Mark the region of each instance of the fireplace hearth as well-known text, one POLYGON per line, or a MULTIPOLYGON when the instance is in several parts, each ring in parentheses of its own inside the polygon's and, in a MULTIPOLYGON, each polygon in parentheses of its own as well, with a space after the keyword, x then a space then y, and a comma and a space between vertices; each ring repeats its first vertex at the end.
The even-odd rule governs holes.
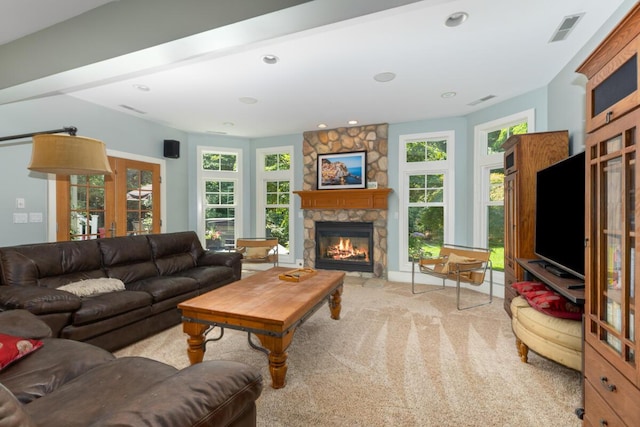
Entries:
POLYGON ((315 223, 316 258, 315 267, 321 269, 367 272, 373 272, 373 222, 345 222, 323 221, 315 223))

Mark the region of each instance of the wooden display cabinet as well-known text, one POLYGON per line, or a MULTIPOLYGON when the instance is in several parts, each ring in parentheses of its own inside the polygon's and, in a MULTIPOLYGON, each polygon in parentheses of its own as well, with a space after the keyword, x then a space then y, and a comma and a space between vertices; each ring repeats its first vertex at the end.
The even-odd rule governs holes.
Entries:
POLYGON ((517 292, 510 287, 513 283, 524 280, 524 269, 516 262, 516 258, 535 258, 534 250, 536 177, 537 171, 568 157, 569 149, 568 131, 545 132, 513 135, 503 144, 504 154, 504 168, 505 172, 504 191, 505 222, 504 261, 505 291, 504 308, 511 317, 510 305, 517 292))
POLYGON ((577 70, 589 79, 587 86, 586 191, 586 223, 588 240, 586 265, 584 374, 585 378, 584 426, 640 425, 640 358, 635 358, 640 349, 635 334, 639 324, 635 311, 635 293, 638 243, 637 239, 640 209, 636 209, 640 184, 636 168, 640 127, 640 100, 638 96, 638 49, 640 37, 640 5, 638 3, 577 70))

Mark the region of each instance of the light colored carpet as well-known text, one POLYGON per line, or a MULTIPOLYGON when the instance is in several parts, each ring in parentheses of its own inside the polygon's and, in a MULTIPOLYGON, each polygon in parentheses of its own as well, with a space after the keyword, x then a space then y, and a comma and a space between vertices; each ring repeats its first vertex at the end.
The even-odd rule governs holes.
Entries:
MULTIPOLYGON (((518 358, 509 318, 502 307, 503 299, 495 299, 491 305, 458 312, 455 306, 455 288, 413 296, 409 284, 385 282, 383 286, 366 286, 364 279, 347 277, 343 294, 341 320, 331 320, 328 308, 323 307, 296 331, 289 350, 286 388, 275 390, 271 388, 266 356, 248 346, 246 333, 227 330, 223 339, 208 345, 204 360, 223 359, 244 362, 261 368, 265 383, 263 393, 257 402, 258 425, 266 427, 293 426, 536 426, 582 426, 574 412, 582 400, 580 374, 530 352, 529 363, 524 365, 518 358)), ((178 326, 116 352, 118 356, 146 356, 181 368, 188 365, 186 336, 178 326)), ((462 291, 466 303, 487 297, 472 291, 462 291)))

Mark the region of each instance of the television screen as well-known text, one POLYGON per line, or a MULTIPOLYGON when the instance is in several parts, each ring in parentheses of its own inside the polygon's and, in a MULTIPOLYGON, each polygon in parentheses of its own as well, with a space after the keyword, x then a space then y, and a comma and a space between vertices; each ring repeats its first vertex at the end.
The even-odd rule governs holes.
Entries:
POLYGON ((565 272, 584 279, 585 270, 585 153, 581 152, 537 172, 535 230, 535 238, 534 251, 537 256, 551 264, 550 271, 559 275, 565 272), (556 270, 553 266, 558 267, 561 271, 556 270))

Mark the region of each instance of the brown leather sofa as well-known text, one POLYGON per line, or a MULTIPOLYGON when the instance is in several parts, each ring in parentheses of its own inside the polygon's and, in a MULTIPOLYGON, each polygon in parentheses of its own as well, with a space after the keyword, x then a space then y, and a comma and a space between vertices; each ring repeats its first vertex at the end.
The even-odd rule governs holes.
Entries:
POLYGON ((181 319, 177 306, 180 302, 240 279, 242 255, 237 253, 214 253, 203 249, 195 232, 182 232, 51 243, 34 244, 0 248, 0 310, 25 309, 36 315, 52 329, 54 337, 64 338, 91 343, 111 352, 179 323, 181 319), (64 285, 93 282, 101 278, 119 279, 124 285, 124 290, 88 296, 80 296, 58 289, 64 285))
POLYGON ((25 310, 0 311, 0 333, 27 338, 35 338, 44 342, 41 347, 0 370, 0 427, 19 427, 42 426, 52 427, 163 426, 167 427, 182 426, 238 426, 256 426, 256 399, 260 396, 263 386, 259 370, 241 363, 226 361, 206 361, 181 370, 150 359, 139 357, 118 357, 98 347, 78 341, 48 337, 52 333, 46 324, 25 310))

